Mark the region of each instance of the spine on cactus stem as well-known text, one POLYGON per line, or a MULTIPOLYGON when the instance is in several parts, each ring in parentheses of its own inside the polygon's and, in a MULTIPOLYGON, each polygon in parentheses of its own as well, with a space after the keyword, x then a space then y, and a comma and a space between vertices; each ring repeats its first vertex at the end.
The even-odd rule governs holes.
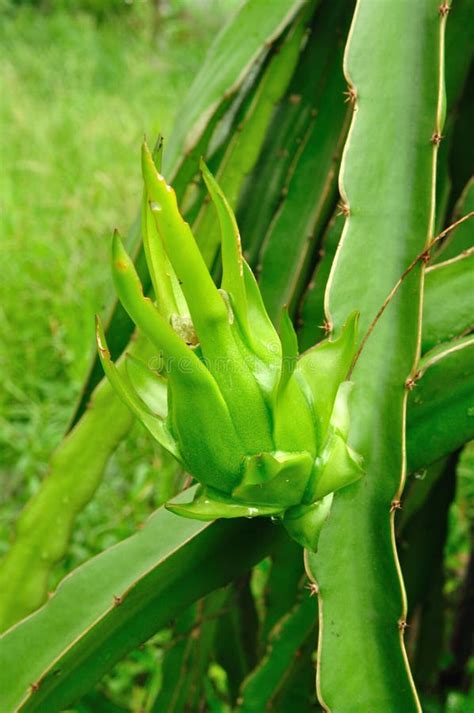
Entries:
MULTIPOLYGON (((367 474, 363 480, 336 493, 330 515, 320 537, 318 553, 306 553, 307 574, 318 584, 320 608, 317 678, 318 697, 326 712, 351 713, 360 710, 415 713, 421 711, 405 652, 406 600, 395 546, 394 521, 405 479, 405 416, 407 397, 419 359, 424 264, 420 260, 401 286, 367 342, 351 376, 355 384, 349 443, 364 456, 367 474), (339 672, 344 671, 344 687, 339 672)), ((442 131, 444 104, 444 31, 449 5, 433 0, 394 3, 387 0, 358 0, 346 50, 344 66, 354 113, 341 164, 340 185, 346 222, 326 290, 326 321, 337 334, 348 308, 360 310, 363 336, 394 283, 434 236, 436 157, 442 131), (404 67, 404 72, 392 72, 394 66, 404 67)))

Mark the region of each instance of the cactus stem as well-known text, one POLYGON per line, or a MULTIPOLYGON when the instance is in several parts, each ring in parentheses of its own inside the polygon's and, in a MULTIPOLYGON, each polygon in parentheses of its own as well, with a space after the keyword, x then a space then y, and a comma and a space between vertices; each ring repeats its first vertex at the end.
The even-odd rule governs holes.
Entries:
POLYGON ((356 353, 350 370, 347 378, 350 379, 352 372, 364 348, 367 341, 381 317, 390 303, 405 279, 418 263, 420 261, 426 264, 430 260, 432 248, 450 232, 464 222, 474 216, 474 210, 470 212, 450 225, 430 241, 425 249, 419 254, 414 259, 401 275, 380 308, 367 330, 356 353))

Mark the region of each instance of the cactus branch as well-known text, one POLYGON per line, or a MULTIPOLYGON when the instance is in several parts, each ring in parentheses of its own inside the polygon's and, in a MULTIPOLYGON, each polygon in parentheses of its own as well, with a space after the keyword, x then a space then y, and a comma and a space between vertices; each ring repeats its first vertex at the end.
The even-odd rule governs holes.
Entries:
POLYGON ((356 364, 369 338, 386 309, 396 294, 406 278, 420 262, 427 263, 430 259, 430 253, 433 247, 437 244, 454 229, 469 219, 474 216, 474 210, 467 214, 449 226, 431 240, 425 249, 419 253, 403 272, 383 302, 360 343, 349 371, 347 378, 350 379, 356 364))

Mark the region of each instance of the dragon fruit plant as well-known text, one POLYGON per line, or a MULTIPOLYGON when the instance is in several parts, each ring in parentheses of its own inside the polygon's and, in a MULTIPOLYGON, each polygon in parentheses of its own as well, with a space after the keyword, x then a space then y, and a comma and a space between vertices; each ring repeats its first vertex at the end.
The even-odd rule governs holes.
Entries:
MULTIPOLYGON (((113 239, 113 276, 122 306, 110 308, 105 325, 97 324, 98 348, 67 435, 51 458, 50 471, 17 520, 14 540, 0 563, 0 711, 6 713, 67 711, 79 701, 92 711, 131 706, 103 677, 128 654, 151 639, 160 649, 159 670, 139 672, 143 695, 136 704, 148 711, 230 710, 241 713, 324 710, 333 713, 416 713, 446 704, 447 683, 468 673, 470 565, 461 588, 445 607, 443 562, 459 452, 474 436, 474 341, 470 296, 472 292, 474 189, 467 160, 469 39, 473 10, 472 0, 271 0, 247 0, 214 42, 167 139, 164 164, 144 146, 141 229, 130 231, 126 252, 117 234, 113 239), (153 513, 138 531, 77 567, 49 597, 53 572, 68 552, 79 515, 99 487, 109 458, 135 422, 133 413, 198 484, 186 488, 153 513), (171 623, 172 640, 162 648, 154 636, 171 623), (216 663, 226 680, 225 690, 217 690, 216 663), (201 161, 205 154, 217 181, 201 161)), ((461 463, 467 473, 470 448, 466 446, 461 463)))
POLYGON ((269 516, 281 519, 289 534, 303 546, 315 552, 319 533, 330 507, 333 492, 359 479, 363 472, 361 458, 347 443, 349 427, 349 400, 352 383, 346 380, 354 356, 357 334, 357 312, 350 315, 337 339, 323 341, 299 356, 296 334, 287 312, 283 312, 279 335, 267 314, 255 277, 242 255, 238 224, 221 189, 203 162, 200 169, 219 219, 221 238, 222 272, 221 289, 216 288, 190 228, 179 213, 175 193, 156 169, 151 153, 145 143, 142 153, 143 188, 142 229, 147 259, 156 298, 155 304, 145 296, 137 272, 117 233, 113 238, 112 258, 115 287, 124 308, 160 354, 151 364, 159 368, 154 370, 138 359, 129 359, 127 373, 122 375, 112 363, 101 324, 97 323, 97 343, 104 370, 116 391, 164 448, 171 452, 200 484, 191 503, 167 503, 168 509, 184 517, 206 520, 241 517, 269 516))

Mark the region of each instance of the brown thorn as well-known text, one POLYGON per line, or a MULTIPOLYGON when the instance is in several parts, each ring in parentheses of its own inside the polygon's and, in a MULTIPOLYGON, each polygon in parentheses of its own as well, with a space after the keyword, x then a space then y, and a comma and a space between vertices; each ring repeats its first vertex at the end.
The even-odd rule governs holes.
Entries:
POLYGON ((123 602, 123 597, 121 596, 115 595, 114 594, 113 599, 114 606, 120 606, 123 602))
POLYGON ((30 691, 31 693, 35 693, 39 690, 41 682, 40 680, 31 684, 30 685, 30 691))
POLYGON ((413 377, 408 377, 405 382, 405 388, 411 391, 416 387, 416 375, 413 377))
POLYGON ((401 501, 398 499, 396 499, 392 501, 390 509, 390 512, 393 512, 397 510, 401 510, 402 508, 401 501))
POLYGON ((323 324, 318 326, 320 327, 319 328, 324 330, 325 334, 330 334, 333 326, 332 323, 326 320, 325 320, 323 324))
POLYGON ((344 93, 345 97, 346 95, 345 103, 355 104, 355 103, 357 99, 357 94, 356 90, 354 86, 349 84, 347 89, 344 93))
POLYGON ((338 209, 339 209, 337 214, 338 216, 342 215, 346 217, 350 216, 350 209, 348 204, 343 201, 340 201, 338 205, 338 209))
POLYGON ((451 9, 450 4, 449 6, 448 2, 443 2, 439 7, 439 12, 442 17, 446 16, 449 12, 451 9))
POLYGON ((407 623, 405 619, 400 619, 398 622, 398 629, 403 632, 404 632, 406 628, 408 628, 409 625, 407 623))
POLYGON ((434 132, 432 135, 430 140, 433 145, 437 145, 436 146, 440 144, 443 137, 439 132, 434 132))
POLYGON ((290 104, 294 105, 298 105, 301 101, 301 95, 297 94, 292 94, 291 96, 290 94, 289 100, 290 104))
POLYGON ((319 591, 319 588, 316 582, 310 582, 305 585, 305 588, 309 590, 309 596, 312 597, 318 595, 319 591))

